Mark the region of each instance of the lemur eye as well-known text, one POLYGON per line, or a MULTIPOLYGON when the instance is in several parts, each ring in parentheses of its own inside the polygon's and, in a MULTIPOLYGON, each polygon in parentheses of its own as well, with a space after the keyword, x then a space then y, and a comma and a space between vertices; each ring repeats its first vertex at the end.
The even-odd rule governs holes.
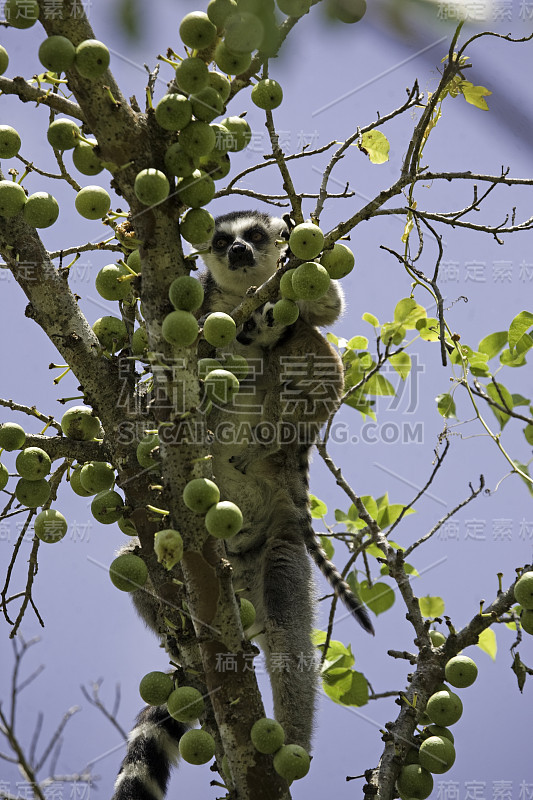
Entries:
POLYGON ((253 244, 259 244, 265 241, 266 237, 265 231, 261 228, 256 226, 249 229, 245 232, 244 237, 245 239, 253 244))
POLYGON ((230 237, 224 235, 220 235, 213 238, 212 242, 212 246, 214 249, 221 250, 225 249, 228 245, 230 241, 230 237))

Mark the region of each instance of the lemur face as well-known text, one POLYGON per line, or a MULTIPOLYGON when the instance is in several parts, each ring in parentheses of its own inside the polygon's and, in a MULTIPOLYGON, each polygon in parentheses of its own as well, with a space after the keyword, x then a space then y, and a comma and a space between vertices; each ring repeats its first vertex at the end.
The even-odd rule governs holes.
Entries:
POLYGON ((249 319, 245 321, 240 332, 236 338, 239 343, 245 345, 252 345, 267 348, 271 348, 278 344, 288 327, 276 322, 273 315, 274 302, 267 302, 255 310, 249 319))
POLYGON ((206 243, 205 248, 210 250, 202 257, 217 284, 225 291, 242 294, 252 285, 261 285, 275 272, 279 258, 286 246, 279 242, 288 238, 288 231, 285 222, 281 219, 257 212, 234 212, 217 218, 215 231, 210 243, 206 243))

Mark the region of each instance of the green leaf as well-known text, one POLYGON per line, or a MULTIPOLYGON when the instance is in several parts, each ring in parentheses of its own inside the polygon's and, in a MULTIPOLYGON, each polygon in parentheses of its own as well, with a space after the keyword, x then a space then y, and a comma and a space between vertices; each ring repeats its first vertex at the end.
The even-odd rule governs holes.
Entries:
POLYGON ((351 570, 346 577, 346 581, 348 584, 351 590, 356 596, 356 597, 360 598, 359 587, 359 583, 357 578, 357 574, 355 570, 351 570))
MULTIPOLYGON (((341 642, 337 640, 331 640, 329 644, 326 657, 321 671, 325 673, 334 668, 341 668, 346 669, 351 667, 356 662, 350 646, 346 646, 341 642)), ((313 643, 323 650, 326 639, 326 633, 319 630, 315 630, 312 637, 313 643)))
POLYGON ((314 495, 310 494, 309 496, 310 498, 311 516, 316 519, 321 519, 326 516, 328 511, 327 506, 324 502, 320 500, 314 495))
POLYGON ((514 367, 519 367, 523 366, 527 363, 524 354, 521 353, 516 355, 512 353, 510 349, 505 349, 500 355, 500 363, 505 366, 514 367))
POLYGON ((363 134, 358 144, 360 150, 369 156, 370 161, 375 164, 381 164, 389 161, 389 155, 390 145, 385 135, 380 131, 374 129, 363 134))
POLYGON ((453 364, 462 365, 462 359, 466 360, 473 375, 478 376, 490 376, 490 371, 487 365, 488 357, 486 353, 475 351, 467 345, 459 345, 450 355, 450 359, 453 364))
POLYGON ((533 446, 533 424, 529 424, 524 428, 523 432, 525 437, 528 444, 533 446))
MULTIPOLYGON (((372 543, 365 546, 365 552, 369 555, 374 557, 383 559, 384 555, 383 551, 376 543, 372 543)), ((400 549, 399 545, 395 542, 389 541, 389 545, 394 549, 400 549)))
POLYGON ((521 406, 525 405, 528 406, 531 402, 531 400, 517 393, 513 393, 511 396, 513 401, 513 407, 521 406))
MULTIPOLYGON (((409 574, 419 578, 420 576, 416 568, 410 564, 404 561, 404 570, 406 574, 409 574)), ((387 564, 382 564, 380 570, 380 576, 389 576, 390 572, 387 564)))
POLYGON ((419 333, 421 338, 426 341, 439 341, 439 321, 435 318, 422 318, 417 321, 416 326, 415 326, 419 333))
POLYGON ((508 340, 508 336, 507 331, 499 331, 491 334, 481 340, 478 346, 479 351, 486 354, 490 359, 497 355, 505 346, 508 340))
POLYGON ((364 548, 367 554, 376 558, 383 558, 384 554, 377 544, 373 543, 364 548))
POLYGON ((497 646, 496 636, 493 628, 487 628, 479 634, 477 646, 491 657, 492 660, 496 660, 497 646))
POLYGON ((394 388, 390 382, 381 374, 378 373, 371 376, 365 385, 366 393, 373 396, 394 396, 396 393, 394 388))
POLYGON ((359 707, 365 705, 368 701, 369 692, 368 683, 363 673, 353 670, 351 672, 351 683, 350 687, 340 699, 342 704, 348 706, 354 706, 359 707))
POLYGON ((525 353, 533 347, 533 339, 531 335, 526 332, 519 340, 516 345, 514 352, 517 354, 525 355, 525 353))
POLYGON ((394 592, 390 586, 382 582, 374 583, 371 587, 365 579, 359 585, 359 594, 362 601, 377 615, 385 612, 394 604, 395 600, 394 592))
MULTIPOLYGON (((513 464, 525 474, 525 475, 530 476, 529 469, 528 471, 528 466, 521 463, 517 461, 513 461, 513 464)), ((531 481, 532 480, 528 480, 521 475, 518 475, 521 479, 526 485, 530 494, 533 496, 533 485, 531 481)))
MULTIPOLYGON (((511 393, 500 383, 496 384, 491 383, 485 387, 486 392, 492 400, 502 406, 505 405, 512 410, 513 404, 511 393)), ((502 430, 510 418, 510 415, 491 405, 490 407, 499 423, 502 430)))
POLYGON ((343 346, 338 343, 342 340, 334 334, 330 332, 329 331, 326 335, 326 339, 332 344, 333 344, 338 347, 339 347, 343 346))
MULTIPOLYGON (((357 352, 353 350, 346 349, 343 355, 343 362, 347 365, 345 371, 345 389, 349 389, 357 384, 363 379, 366 374, 374 365, 372 357, 369 352, 357 352)), ((361 390, 361 392, 367 391, 364 385, 361 390)))
POLYGON ((389 505, 389 495, 387 491, 385 494, 376 499, 377 506, 378 510, 385 508, 389 505))
POLYGON ((119 0, 114 9, 117 20, 121 25, 124 33, 126 33, 131 42, 140 38, 141 34, 141 18, 140 7, 137 0, 119 0))
POLYGON ((376 501, 378 507, 378 511, 380 511, 384 508, 386 508, 389 504, 389 493, 385 491, 385 494, 382 494, 380 498, 379 496, 376 501))
POLYGON ((428 595, 419 599, 419 604, 422 616, 429 618, 439 617, 444 613, 445 605, 443 599, 437 596, 430 596, 428 595))
POLYGON ((393 541, 394 540, 389 540, 389 546, 396 550, 402 549, 399 544, 393 541))
POLYGON ((467 102, 483 110, 488 110, 488 105, 483 96, 488 96, 493 93, 485 87, 481 86, 474 86, 471 82, 463 80, 460 84, 459 88, 467 102))
POLYGON ((325 643, 327 636, 326 632, 316 628, 312 630, 311 636, 311 640, 314 645, 318 646, 325 643))
MULTIPOLYGON (((354 504, 352 504, 349 509, 347 515, 339 509, 335 509, 335 517, 336 521, 344 523, 350 532, 355 532, 366 527, 366 522, 359 518, 359 514, 354 504)), ((369 515, 374 519, 376 519, 378 512, 377 504, 373 497, 369 496, 363 496, 361 499, 369 515)))
POLYGON ((369 342, 367 338, 363 336, 355 336, 347 342, 346 347, 352 350, 367 350, 369 342))
POLYGON ((331 700, 338 704, 346 706, 354 706, 359 707, 365 705, 368 701, 368 684, 363 674, 352 670, 343 670, 339 669, 327 674, 327 678, 323 680, 323 687, 325 692, 331 700))
POLYGON ((417 304, 414 298, 409 297, 401 300, 396 305, 394 313, 394 321, 400 324, 406 328, 414 329, 418 320, 423 319, 427 317, 426 310, 421 306, 417 304))
MULTIPOLYGON (((379 526, 383 530, 393 524, 398 518, 404 509, 406 507, 402 504, 390 504, 380 509, 377 520, 379 526)), ((416 512, 415 509, 411 508, 404 512, 404 517, 416 512)))
POLYGON ((377 318, 369 312, 365 312, 362 316, 363 321, 367 322, 374 327, 379 327, 379 322, 377 318))
POLYGON ((366 352, 359 353, 359 362, 363 371, 367 372, 375 366, 374 362, 370 353, 366 352))
POLYGON ((322 535, 323 536, 319 536, 319 540, 321 545, 325 552, 328 559, 330 560, 333 558, 335 550, 330 538, 330 537, 322 535))
POLYGON ((441 394, 436 397, 438 412, 445 418, 456 418, 456 410, 455 403, 452 396, 449 394, 441 394))
POLYGON ((380 335, 382 340, 385 345, 392 343, 396 345, 400 345, 405 337, 405 327, 399 323, 386 323, 382 325, 380 335))
POLYGON ((361 496, 361 500, 366 510, 370 516, 374 519, 376 519, 378 514, 378 508, 376 500, 371 496, 361 496))
POLYGON ((508 338, 510 351, 513 351, 522 337, 533 325, 533 314, 527 311, 522 311, 513 319, 509 328, 508 338))
POLYGON ((391 364, 395 370, 400 376, 404 381, 410 373, 411 367, 411 359, 408 353, 402 352, 391 356, 389 360, 391 364))

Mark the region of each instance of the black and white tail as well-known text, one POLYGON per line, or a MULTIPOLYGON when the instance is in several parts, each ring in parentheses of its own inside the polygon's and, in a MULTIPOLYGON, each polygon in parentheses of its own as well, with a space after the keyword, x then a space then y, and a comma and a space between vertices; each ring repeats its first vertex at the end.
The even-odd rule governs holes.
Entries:
POLYGON ((298 471, 306 477, 300 491, 294 493, 293 499, 300 511, 304 533, 306 547, 311 557, 322 573, 334 591, 361 626, 368 632, 374 635, 375 631, 365 606, 352 591, 335 566, 328 558, 326 553, 322 547, 316 533, 313 529, 308 497, 309 487, 309 445, 300 448, 298 455, 298 471))
POLYGON ((329 560, 316 535, 312 528, 306 540, 306 546, 311 556, 331 586, 334 592, 342 601, 363 628, 369 633, 374 634, 374 628, 365 607, 344 580, 333 563, 329 560))
POLYGON ((152 707, 148 706, 140 713, 135 726, 128 736, 127 752, 120 769, 115 785, 115 790, 112 800, 162 800, 165 795, 171 767, 176 764, 179 757, 178 743, 188 726, 173 719, 165 706, 152 707))

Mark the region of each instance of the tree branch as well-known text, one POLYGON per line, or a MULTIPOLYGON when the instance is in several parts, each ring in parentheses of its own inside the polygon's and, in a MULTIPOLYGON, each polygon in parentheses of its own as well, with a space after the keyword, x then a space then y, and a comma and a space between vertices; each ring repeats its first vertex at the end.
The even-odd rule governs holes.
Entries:
POLYGON ((34 102, 38 105, 45 105, 58 112, 75 118, 85 123, 85 117, 79 105, 57 94, 51 92, 51 89, 45 90, 33 86, 21 77, 17 77, 10 79, 0 75, 0 94, 13 95, 17 95, 22 102, 34 102))

